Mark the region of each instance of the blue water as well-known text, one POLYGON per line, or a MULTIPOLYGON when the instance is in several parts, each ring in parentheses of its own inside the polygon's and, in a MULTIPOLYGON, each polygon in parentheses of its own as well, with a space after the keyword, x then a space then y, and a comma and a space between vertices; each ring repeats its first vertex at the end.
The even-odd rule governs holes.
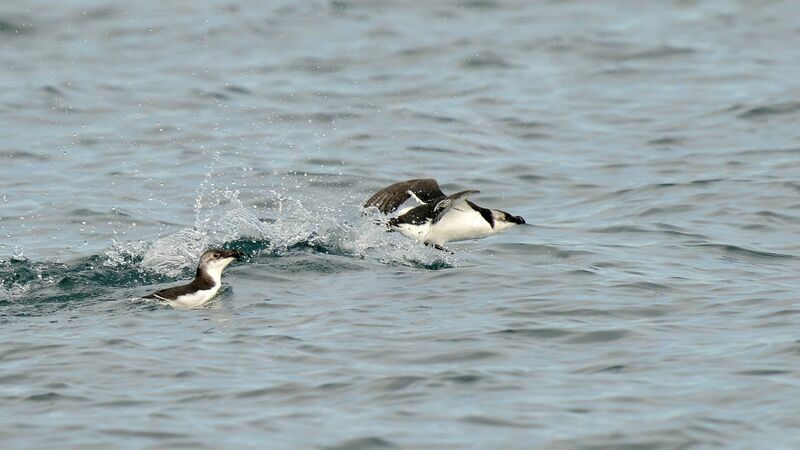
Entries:
POLYGON ((800 342, 798 297, 800 258, 800 21, 792 1, 446 1, 442 2, 358 1, 199 1, 15 0, 0 5, 0 448, 78 448, 563 449, 800 448, 800 342), (448 244, 451 256, 381 231, 358 208, 371 193, 397 180, 435 176, 446 192, 480 188, 474 202, 525 217, 529 224, 480 241, 448 244), (237 248, 247 256, 225 272, 223 292, 204 309, 182 311, 140 301, 139 297, 190 278, 200 252, 211 245, 237 248))

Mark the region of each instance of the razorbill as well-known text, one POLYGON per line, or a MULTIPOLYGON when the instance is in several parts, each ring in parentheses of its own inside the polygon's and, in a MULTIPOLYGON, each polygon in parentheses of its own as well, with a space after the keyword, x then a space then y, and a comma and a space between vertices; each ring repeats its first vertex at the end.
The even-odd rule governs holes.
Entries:
POLYGON ((170 306, 178 308, 194 308, 203 305, 215 296, 221 286, 221 276, 223 269, 236 259, 242 256, 239 252, 219 249, 211 249, 201 255, 195 278, 191 283, 158 291, 143 298, 166 301, 170 306))
POLYGON ((412 197, 419 205, 402 209, 396 216, 388 220, 387 225, 390 230, 399 232, 405 236, 422 242, 428 246, 447 251, 442 245, 447 242, 478 239, 501 232, 518 224, 526 224, 522 217, 513 215, 501 210, 483 208, 469 201, 469 197, 480 192, 476 190, 466 190, 448 196, 443 193, 435 179, 414 179, 396 183, 378 191, 367 200, 363 207, 376 207, 384 214, 389 214, 395 211, 412 197))

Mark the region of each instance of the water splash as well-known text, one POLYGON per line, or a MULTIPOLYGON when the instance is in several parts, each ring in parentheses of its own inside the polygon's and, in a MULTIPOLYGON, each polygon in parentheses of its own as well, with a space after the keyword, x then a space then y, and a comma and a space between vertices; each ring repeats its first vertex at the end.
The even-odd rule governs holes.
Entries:
POLYGON ((355 205, 322 203, 272 191, 271 207, 257 210, 243 206, 237 190, 201 188, 202 194, 198 194, 197 220, 194 227, 182 229, 153 241, 112 241, 111 246, 100 255, 94 255, 64 263, 30 261, 21 256, 0 262, 0 303, 59 302, 107 296, 119 288, 132 288, 188 278, 192 275, 202 252, 210 247, 232 248, 242 251, 250 262, 257 262, 263 258, 278 258, 300 252, 320 253, 372 260, 377 263, 435 270, 457 266, 459 262, 456 256, 428 248, 394 233, 388 233, 385 228, 375 224, 382 218, 363 215, 361 209, 355 205))
POLYGON ((41 274, 37 273, 37 269, 29 264, 27 259, 15 257, 8 260, 0 261, 0 302, 7 302, 25 295, 30 289, 32 285, 31 281, 35 279, 41 279, 41 274))
POLYGON ((226 243, 246 238, 255 241, 265 239, 265 225, 238 200, 239 191, 226 189, 205 194, 205 197, 198 195, 198 199, 211 198, 209 206, 201 206, 196 210, 197 218, 194 228, 183 229, 162 238, 150 244, 143 243, 125 244, 114 253, 143 249, 140 265, 142 269, 173 277, 177 277, 196 267, 197 262, 202 252, 211 247, 224 247, 226 243))
POLYGON ((387 233, 384 227, 375 224, 382 218, 362 215, 361 209, 353 205, 315 202, 274 190, 269 191, 271 206, 260 210, 245 207, 239 199, 239 192, 231 189, 209 190, 201 187, 196 212, 198 218, 194 227, 180 230, 151 243, 141 242, 116 243, 106 254, 109 264, 126 264, 138 260, 141 269, 170 277, 187 276, 193 271, 202 252, 211 247, 233 248, 243 252, 252 261, 262 257, 279 257, 296 251, 308 251, 360 258, 369 258, 381 263, 428 269, 440 269, 458 265, 458 257, 430 249, 393 233, 387 233))

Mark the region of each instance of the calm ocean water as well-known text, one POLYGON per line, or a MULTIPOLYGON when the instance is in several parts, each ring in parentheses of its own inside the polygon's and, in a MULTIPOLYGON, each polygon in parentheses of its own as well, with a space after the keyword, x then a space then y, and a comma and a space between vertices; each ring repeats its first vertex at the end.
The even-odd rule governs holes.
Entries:
POLYGON ((0 448, 10 448, 546 449, 800 448, 800 279, 800 17, 793 1, 443 1, 203 1, 13 0, 0 3, 0 448), (449 244, 455 255, 446 255, 384 232, 361 216, 359 205, 371 193, 396 180, 435 176, 447 192, 480 188, 476 203, 524 216, 530 225, 479 241, 449 244), (243 250, 247 257, 226 271, 224 292, 206 308, 186 311, 137 301, 138 297, 191 277, 201 250, 214 244, 243 250))

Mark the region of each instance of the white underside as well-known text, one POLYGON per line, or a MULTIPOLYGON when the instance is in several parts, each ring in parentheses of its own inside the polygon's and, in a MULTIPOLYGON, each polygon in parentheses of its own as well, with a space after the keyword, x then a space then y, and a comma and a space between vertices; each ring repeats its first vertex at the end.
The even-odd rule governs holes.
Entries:
POLYGON ((174 300, 168 300, 168 304, 174 308, 196 308, 202 306, 213 298, 217 293, 221 286, 221 276, 224 268, 232 262, 235 258, 227 258, 219 260, 211 261, 204 268, 206 272, 214 282, 214 286, 210 289, 197 291, 191 294, 186 294, 178 297, 174 300))
POLYGON ((508 228, 513 224, 496 222, 495 228, 491 227, 481 214, 471 208, 466 203, 452 207, 436 224, 431 225, 430 222, 419 225, 403 224, 393 228, 408 238, 428 243, 441 245, 448 242, 478 239, 498 233, 508 228))
POLYGON ((169 305, 175 308, 196 308, 201 306, 208 302, 216 295, 222 285, 218 283, 210 289, 197 291, 194 293, 180 296, 173 300, 168 301, 169 305))

